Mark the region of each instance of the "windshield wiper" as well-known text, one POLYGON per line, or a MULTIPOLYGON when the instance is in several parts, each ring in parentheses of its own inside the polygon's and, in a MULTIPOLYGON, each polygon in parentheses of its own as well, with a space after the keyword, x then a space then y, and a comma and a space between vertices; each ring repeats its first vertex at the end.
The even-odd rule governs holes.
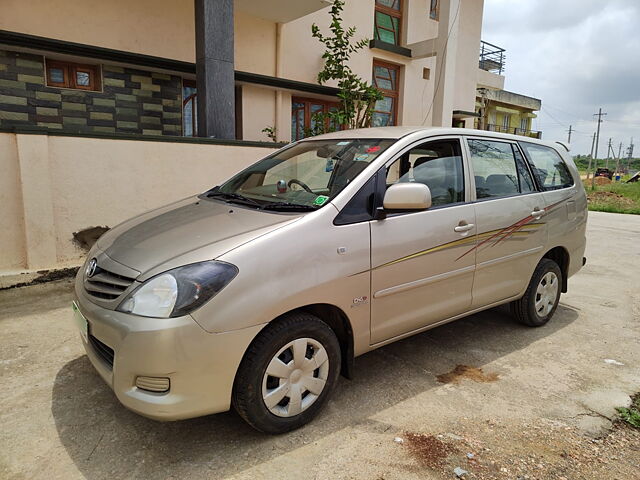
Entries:
POLYGON ((220 197, 231 201, 235 201, 236 203, 240 203, 257 207, 257 208, 261 208, 262 206, 260 203, 252 199, 237 193, 229 193, 218 191, 212 191, 206 194, 206 198, 216 197, 220 197))
POLYGON ((277 202, 275 203, 270 203, 263 206, 262 207, 263 210, 290 210, 309 211, 313 211, 318 208, 310 205, 301 204, 286 202, 277 202))

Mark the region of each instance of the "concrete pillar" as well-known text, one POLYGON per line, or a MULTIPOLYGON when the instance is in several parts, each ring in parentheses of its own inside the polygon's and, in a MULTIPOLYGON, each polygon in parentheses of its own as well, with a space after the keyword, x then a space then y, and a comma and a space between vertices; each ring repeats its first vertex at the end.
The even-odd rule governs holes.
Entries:
POLYGON ((233 0, 195 0, 196 62, 196 71, 198 114, 198 135, 202 137, 213 137, 225 139, 235 139, 235 103, 234 80, 234 15, 233 0))
POLYGON ((49 166, 48 139, 47 135, 23 135, 17 134, 16 141, 23 206, 26 259, 26 267, 30 270, 46 269, 55 267, 57 263, 56 242, 50 171, 49 166))
POLYGON ((436 42, 437 59, 435 76, 436 88, 434 95, 434 103, 432 121, 432 126, 452 127, 452 113, 454 109, 456 64, 459 37, 460 33, 460 12, 462 0, 441 0, 438 35, 436 42))

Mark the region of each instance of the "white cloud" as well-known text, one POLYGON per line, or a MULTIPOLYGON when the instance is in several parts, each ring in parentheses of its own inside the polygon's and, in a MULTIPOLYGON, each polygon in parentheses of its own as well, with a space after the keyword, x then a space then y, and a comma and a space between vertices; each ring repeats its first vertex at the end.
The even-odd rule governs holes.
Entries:
POLYGON ((640 0, 485 0, 483 39, 507 49, 506 90, 541 98, 543 107, 533 127, 543 131, 543 137, 548 140, 566 140, 569 124, 576 132, 571 140, 573 153, 590 153, 591 137, 597 125, 592 116, 601 106, 608 114, 602 126, 599 154, 602 159, 606 154, 606 144, 611 137, 618 153, 619 141, 627 145, 631 136, 640 146, 640 36, 636 26, 640 24, 640 0))

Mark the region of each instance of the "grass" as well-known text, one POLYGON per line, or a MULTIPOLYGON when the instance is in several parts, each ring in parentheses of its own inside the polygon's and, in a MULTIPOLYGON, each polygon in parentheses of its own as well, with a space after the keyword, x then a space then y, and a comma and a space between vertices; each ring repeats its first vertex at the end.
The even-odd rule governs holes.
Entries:
POLYGON ((589 210, 614 213, 633 214, 640 215, 640 182, 636 182, 630 184, 617 182, 605 185, 596 186, 592 189, 590 180, 585 182, 585 187, 589 200, 589 210))
POLYGON ((632 399, 632 403, 630 407, 620 407, 616 409, 620 417, 623 421, 636 428, 640 429, 640 393, 635 395, 632 399))

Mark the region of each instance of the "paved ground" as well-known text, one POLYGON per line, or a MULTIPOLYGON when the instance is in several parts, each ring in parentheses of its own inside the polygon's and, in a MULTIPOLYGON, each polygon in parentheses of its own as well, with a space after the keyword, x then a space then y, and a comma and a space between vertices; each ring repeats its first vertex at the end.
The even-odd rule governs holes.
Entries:
POLYGON ((311 426, 283 436, 271 437, 255 433, 232 413, 173 423, 157 423, 138 416, 121 407, 85 358, 70 318, 70 281, 0 292, 0 478, 93 479, 147 478, 402 479, 454 478, 453 467, 460 466, 470 472, 466 478, 640 479, 640 435, 627 428, 610 428, 615 406, 627 404, 629 395, 640 390, 640 216, 591 213, 588 232, 588 264, 572 281, 551 324, 541 329, 530 329, 514 324, 502 310, 490 310, 380 349, 356 360, 356 380, 342 380, 325 412, 311 426), (623 364, 606 363, 607 358, 623 364))

